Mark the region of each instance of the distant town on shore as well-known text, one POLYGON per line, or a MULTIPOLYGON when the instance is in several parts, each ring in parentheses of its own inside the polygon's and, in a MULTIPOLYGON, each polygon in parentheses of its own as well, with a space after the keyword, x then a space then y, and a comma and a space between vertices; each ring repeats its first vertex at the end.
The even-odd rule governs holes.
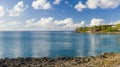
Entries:
POLYGON ((115 24, 117 25, 100 25, 98 26, 94 25, 96 26, 86 27, 88 26, 84 27, 80 27, 76 28, 74 32, 81 33, 120 33, 120 24, 115 24))

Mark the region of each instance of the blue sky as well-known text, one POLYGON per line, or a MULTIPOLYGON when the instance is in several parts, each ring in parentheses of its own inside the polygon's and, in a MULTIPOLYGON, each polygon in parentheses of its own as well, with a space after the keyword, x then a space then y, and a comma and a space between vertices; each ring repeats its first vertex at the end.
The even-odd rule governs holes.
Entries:
POLYGON ((82 26, 89 26, 105 24, 115 24, 119 23, 120 19, 120 0, 84 0, 8 0, 0 0, 0 29, 1 31, 8 30, 32 30, 32 31, 36 30, 40 31, 40 30, 44 31, 49 30, 73 30, 77 27, 82 26))

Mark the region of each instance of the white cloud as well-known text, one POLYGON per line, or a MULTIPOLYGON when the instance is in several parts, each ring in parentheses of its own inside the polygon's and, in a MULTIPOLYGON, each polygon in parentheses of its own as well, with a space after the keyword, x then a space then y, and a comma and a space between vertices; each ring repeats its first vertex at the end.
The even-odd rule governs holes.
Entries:
POLYGON ((42 9, 46 10, 51 8, 51 4, 46 0, 34 0, 32 3, 32 7, 35 9, 42 9))
POLYGON ((24 22, 26 23, 21 23, 25 21, 20 22, 21 21, 8 21, 10 22, 6 21, 0 21, 0 31, 31 31, 29 30, 34 31, 59 31, 63 30, 66 31, 64 30, 69 31, 70 29, 70 31, 75 29, 77 27, 84 26, 85 22, 83 21, 79 23, 75 23, 72 18, 68 18, 61 20, 56 20, 56 19, 52 17, 44 18, 45 17, 38 19, 40 20, 36 19, 33 19, 35 18, 26 21, 24 22))
POLYGON ((84 4, 83 4, 80 2, 77 3, 79 4, 76 4, 74 8, 78 10, 79 11, 81 11, 86 8, 93 9, 99 8, 104 9, 110 8, 113 9, 118 7, 119 5, 120 7, 120 0, 86 0, 88 1, 84 4))
POLYGON ((83 4, 81 3, 83 2, 78 2, 80 3, 76 4, 74 8, 78 10, 76 11, 81 11, 87 7, 83 4))
POLYGON ((5 14, 5 10, 3 6, 0 6, 0 17, 1 17, 5 14))
POLYGON ((25 10, 28 6, 29 5, 24 5, 23 1, 18 2, 15 6, 14 6, 12 10, 9 10, 9 16, 18 16, 25 11, 25 10))
POLYGON ((97 26, 105 24, 104 20, 103 19, 93 18, 91 21, 90 26, 95 26, 96 25, 97 26))
POLYGON ((34 19, 27 20, 26 23, 27 24, 26 27, 32 26, 33 24, 36 20, 37 19, 32 18, 34 19))
POLYGON ((25 24, 20 21, 16 21, 12 20, 14 21, 0 21, 0 31, 23 31, 28 29, 25 28, 25 24))
POLYGON ((0 21, 0 28, 8 27, 12 27, 16 26, 16 27, 20 25, 21 23, 22 22, 14 21, 7 22, 3 21, 0 21))
POLYGON ((104 9, 109 8, 115 8, 119 6, 120 4, 120 0, 101 0, 99 4, 99 7, 104 9))
POLYGON ((79 23, 74 23, 72 20, 72 22, 65 25, 64 28, 69 28, 74 30, 76 27, 82 27, 86 24, 84 23, 86 22, 82 21, 79 23))
POLYGON ((52 3, 55 4, 60 4, 61 0, 56 0, 52 3))
POLYGON ((49 18, 41 18, 41 19, 37 21, 33 19, 26 21, 26 26, 27 28, 31 27, 35 27, 39 29, 39 28, 45 30, 73 30, 77 27, 82 26, 84 26, 84 21, 83 21, 79 23, 77 23, 73 22, 73 19, 71 18, 67 18, 63 20, 55 20, 55 18, 51 17, 47 17, 49 18), (36 21, 36 22, 35 23, 35 21, 36 21))
POLYGON ((119 6, 120 4, 120 0, 88 0, 86 4, 87 4, 88 8, 93 9, 94 9, 98 7, 103 8, 101 9, 111 8, 115 8, 119 6))
POLYGON ((98 2, 98 0, 88 0, 86 3, 88 8, 93 9, 97 8, 98 2))
POLYGON ((65 25, 71 23, 73 23, 73 19, 71 18, 67 18, 63 20, 58 21, 60 20, 55 20, 55 24, 58 25, 65 25))
MULTIPOLYGON (((60 31, 64 30, 65 31, 66 30, 67 31, 71 30, 69 31, 73 30, 78 27, 82 27, 86 26, 84 21, 82 21, 78 23, 74 22, 72 18, 68 18, 61 20, 56 20, 56 19, 52 17, 44 18, 45 17, 38 19, 40 20, 36 19, 33 19, 35 18, 25 21, 25 23, 23 23, 19 21, 11 21, 7 22, 3 21, 0 21, 0 31, 9 31, 7 30, 12 31, 31 31, 29 30, 34 31, 60 31)), ((87 26, 95 26, 96 24, 96 26, 100 25, 109 24, 116 24, 120 23, 120 21, 114 21, 109 23, 105 23, 105 20, 103 19, 98 18, 94 18, 89 22, 91 23, 87 26)))

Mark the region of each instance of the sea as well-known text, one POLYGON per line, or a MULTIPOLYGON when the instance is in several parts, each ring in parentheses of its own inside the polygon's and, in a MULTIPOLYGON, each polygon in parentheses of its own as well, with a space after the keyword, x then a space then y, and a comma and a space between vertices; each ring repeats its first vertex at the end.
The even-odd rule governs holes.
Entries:
POLYGON ((120 34, 93 34, 81 33, 77 33, 70 31, 1 31, 0 34, 0 58, 11 58, 24 57, 24 58, 31 57, 38 58, 45 57, 49 57, 53 58, 58 57, 66 57, 64 56, 73 57, 80 57, 95 56, 100 54, 104 52, 120 52, 120 34))

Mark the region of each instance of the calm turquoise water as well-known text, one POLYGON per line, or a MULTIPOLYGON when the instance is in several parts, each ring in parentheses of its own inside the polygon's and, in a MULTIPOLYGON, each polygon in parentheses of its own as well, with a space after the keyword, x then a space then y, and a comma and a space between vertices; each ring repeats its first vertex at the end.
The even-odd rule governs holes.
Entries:
POLYGON ((22 57, 38 57, 36 58, 45 57, 51 57, 68 56, 72 57, 83 56, 81 57, 89 56, 93 55, 94 56, 99 54, 103 52, 120 52, 120 35, 106 34, 84 34, 69 32, 0 32, 0 58, 4 58, 7 57, 11 58, 22 57))

